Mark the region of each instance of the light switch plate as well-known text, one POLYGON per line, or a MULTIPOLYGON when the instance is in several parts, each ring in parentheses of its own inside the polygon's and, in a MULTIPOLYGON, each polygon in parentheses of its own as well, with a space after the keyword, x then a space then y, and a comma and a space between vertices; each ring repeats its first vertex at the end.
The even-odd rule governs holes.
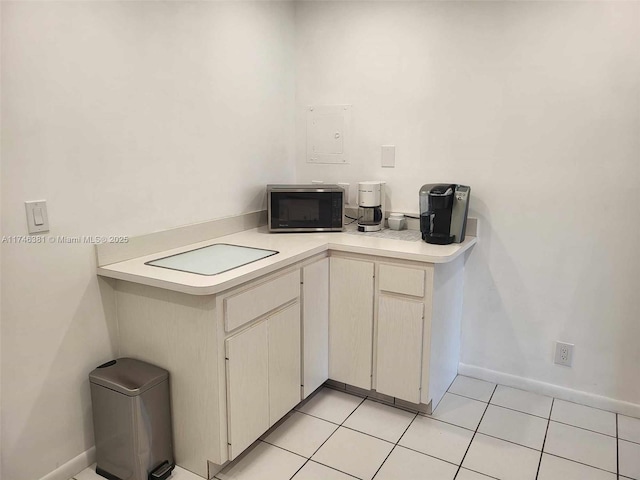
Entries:
POLYGON ((382 145, 381 150, 381 167, 388 167, 392 168, 395 167, 395 145, 382 145))
POLYGON ((39 200, 37 201, 26 201, 25 206, 27 219, 28 233, 31 234, 45 232, 49 231, 49 226, 47 210, 46 200, 39 200))

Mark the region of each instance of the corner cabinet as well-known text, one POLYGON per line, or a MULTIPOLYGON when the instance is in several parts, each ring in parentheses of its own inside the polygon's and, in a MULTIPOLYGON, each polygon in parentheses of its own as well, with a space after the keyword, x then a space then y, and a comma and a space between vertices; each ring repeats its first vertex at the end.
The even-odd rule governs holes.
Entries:
POLYGON ((374 298, 374 262, 336 257, 332 257, 330 262, 329 335, 329 377, 333 380, 365 389, 371 389, 373 316, 374 298))
POLYGON ((331 256, 330 289, 330 379, 351 386, 367 390, 387 401, 407 402, 424 411, 429 411, 437 405, 458 372, 464 258, 460 257, 449 263, 438 265, 373 256, 333 252, 331 256))
POLYGON ((329 258, 324 258, 302 267, 302 280, 303 284, 302 293, 303 357, 303 398, 306 398, 324 383, 329 377, 329 356, 328 351, 329 323, 329 258))

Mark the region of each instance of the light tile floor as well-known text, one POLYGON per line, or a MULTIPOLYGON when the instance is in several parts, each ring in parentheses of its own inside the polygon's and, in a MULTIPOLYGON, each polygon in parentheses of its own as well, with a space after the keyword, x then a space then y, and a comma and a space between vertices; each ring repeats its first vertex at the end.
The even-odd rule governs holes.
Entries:
MULTIPOLYGON (((220 480, 445 480, 593 480, 640 479, 640 420, 458 375, 432 416, 413 413, 325 387, 290 413, 241 456, 215 477, 220 480)), ((201 480, 196 475, 177 467, 171 478, 175 480, 201 480)), ((75 480, 99 480, 93 466, 75 476, 75 480)))

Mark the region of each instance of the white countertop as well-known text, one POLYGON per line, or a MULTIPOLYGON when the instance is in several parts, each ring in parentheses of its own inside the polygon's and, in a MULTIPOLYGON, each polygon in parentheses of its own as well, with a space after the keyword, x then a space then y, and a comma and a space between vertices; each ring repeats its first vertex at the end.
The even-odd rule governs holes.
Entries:
POLYGON ((98 275, 195 295, 208 295, 220 292, 328 250, 364 254, 429 263, 446 263, 456 258, 476 243, 476 237, 467 236, 462 244, 434 245, 419 241, 409 241, 339 232, 325 233, 288 233, 270 234, 266 226, 244 231, 181 247, 99 267, 97 271, 98 275), (224 243, 273 250, 278 250, 277 254, 217 275, 208 276, 145 265, 149 261, 218 243, 224 243))

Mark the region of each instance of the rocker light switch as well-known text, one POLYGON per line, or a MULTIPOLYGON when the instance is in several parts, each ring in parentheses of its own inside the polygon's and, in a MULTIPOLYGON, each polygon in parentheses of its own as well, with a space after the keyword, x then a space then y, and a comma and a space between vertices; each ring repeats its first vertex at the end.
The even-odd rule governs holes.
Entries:
POLYGON ((33 209, 34 222, 36 226, 42 226, 44 223, 44 221, 41 207, 38 207, 33 209))
POLYGON ((38 201, 29 201, 25 202, 28 231, 31 234, 49 231, 48 217, 47 213, 46 200, 40 200, 38 201))

